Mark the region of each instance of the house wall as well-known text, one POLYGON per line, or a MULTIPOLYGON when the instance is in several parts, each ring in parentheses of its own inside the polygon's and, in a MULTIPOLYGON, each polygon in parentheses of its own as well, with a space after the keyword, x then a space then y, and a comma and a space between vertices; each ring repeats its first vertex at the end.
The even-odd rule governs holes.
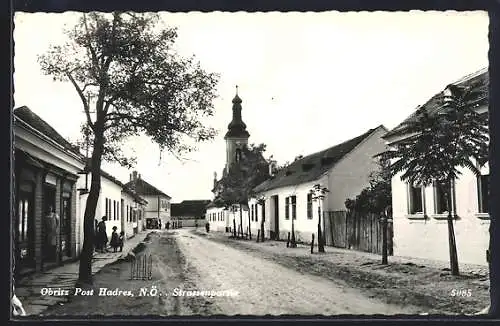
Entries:
POLYGON ((130 207, 134 208, 135 203, 134 202, 134 198, 130 195, 124 192, 122 192, 123 206, 124 204, 123 210, 123 214, 121 219, 121 223, 122 227, 119 229, 122 229, 125 233, 126 238, 128 238, 134 235, 134 228, 138 226, 139 222, 138 217, 136 222, 134 223, 132 217, 130 213, 130 207), (129 211, 127 216, 127 207, 129 211))
POLYGON ((170 200, 168 197, 153 195, 155 196, 142 196, 148 203, 145 208, 145 212, 146 218, 160 218, 162 223, 162 229, 166 224, 166 222, 171 220, 170 200))
POLYGON ((333 211, 346 210, 345 203, 346 199, 351 198, 355 198, 365 187, 369 186, 369 177, 372 172, 378 170, 378 161, 373 156, 387 150, 386 142, 381 137, 387 132, 386 129, 379 127, 373 134, 358 145, 354 150, 349 153, 328 172, 328 183, 327 187, 330 192, 325 202, 326 210, 333 211))
MULTIPOLYGON (((52 182, 55 187, 55 212, 62 218, 61 206, 62 202, 63 184, 68 181, 71 185, 69 192, 70 194, 70 224, 69 243, 60 237, 60 232, 57 232, 57 242, 59 246, 57 249, 57 262, 63 260, 77 258, 81 248, 79 241, 78 230, 80 219, 78 212, 78 197, 76 191, 76 181, 72 178, 77 178, 77 174, 83 167, 83 162, 76 155, 69 152, 60 146, 27 129, 14 125, 15 140, 14 144, 16 148, 28 153, 35 158, 46 163, 52 164, 56 169, 49 168, 49 171, 43 171, 37 168, 32 169, 27 166, 24 167, 33 172, 33 200, 31 204, 33 208, 33 213, 31 217, 33 230, 32 237, 35 269, 39 270, 46 267, 43 260, 43 218, 45 217, 44 206, 44 201, 43 184, 47 182, 52 182), (61 252, 62 240, 64 240, 66 245, 70 248, 70 256, 67 256, 67 251, 61 252), (65 176, 69 172, 73 177, 65 176), (45 172, 50 172, 47 178, 45 172)), ((22 170, 16 160, 16 169, 18 173, 22 170)), ((16 182, 22 181, 18 174, 16 182)), ((20 190, 16 188, 16 193, 20 190)), ((16 201, 16 208, 18 204, 16 201)))
MULTIPOLYGON (((425 203, 424 210, 429 219, 424 219, 422 215, 408 215, 408 205, 407 184, 400 180, 400 175, 396 175, 392 180, 392 197, 394 232, 394 255, 449 261, 449 254, 447 222, 444 216, 436 215, 434 211, 434 191, 432 187, 426 187, 425 192, 425 203)), ((467 169, 463 169, 460 177, 455 183, 456 214, 460 217, 454 223, 458 259, 460 263, 466 263, 482 265, 486 266, 485 252, 489 243, 489 220, 486 214, 479 214, 478 193, 477 179, 474 174, 467 169)), ((482 169, 482 174, 488 174, 488 166, 482 169)))
POLYGON ((182 221, 182 227, 194 227, 196 224, 197 222, 198 226, 199 227, 204 227, 206 222, 206 219, 202 218, 195 219, 195 216, 172 216, 171 220, 175 220, 180 219, 178 220, 182 221))
MULTIPOLYGON (((279 230, 279 238, 283 240, 287 239, 288 232, 291 232, 292 227, 291 206, 290 209, 290 218, 285 220, 285 197, 296 195, 296 220, 294 220, 294 226, 296 241, 306 243, 310 242, 313 234, 315 235, 315 239, 317 239, 318 210, 318 203, 313 201, 312 210, 313 215, 311 219, 307 218, 307 195, 314 185, 318 183, 325 185, 328 179, 325 175, 319 180, 298 185, 279 188, 270 190, 262 193, 265 199, 265 203, 266 219, 264 224, 265 230, 265 236, 269 239, 271 231, 275 231, 275 223, 274 204, 271 196, 278 195, 279 205, 279 220, 278 224, 279 230)), ((260 228, 261 208, 259 204, 259 218, 258 222, 254 222, 252 226, 252 233, 257 234, 257 228, 260 228)))
POLYGON ((206 216, 206 221, 210 223, 210 231, 226 232, 226 227, 230 227, 232 224, 232 218, 230 218, 230 211, 225 209, 221 207, 212 207, 207 209, 206 216), (218 217, 220 213, 220 220, 218 217))

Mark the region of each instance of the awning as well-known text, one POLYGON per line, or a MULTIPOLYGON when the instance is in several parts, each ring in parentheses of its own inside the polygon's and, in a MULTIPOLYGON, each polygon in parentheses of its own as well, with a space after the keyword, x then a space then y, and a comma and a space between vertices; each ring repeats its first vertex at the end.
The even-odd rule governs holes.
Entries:
POLYGON ((33 156, 25 151, 18 149, 16 149, 14 160, 15 161, 17 160, 22 161, 27 164, 39 168, 45 168, 46 166, 42 161, 37 159, 33 156))

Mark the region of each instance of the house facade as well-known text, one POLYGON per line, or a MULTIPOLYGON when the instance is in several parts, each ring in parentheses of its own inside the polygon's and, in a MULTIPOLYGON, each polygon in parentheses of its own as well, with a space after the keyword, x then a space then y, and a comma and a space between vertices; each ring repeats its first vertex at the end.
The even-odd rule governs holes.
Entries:
POLYGON ((259 227, 261 219, 265 219, 265 236, 275 239, 285 239, 294 226, 296 240, 302 242, 310 242, 313 234, 317 240, 318 206, 320 206, 322 216, 324 211, 345 211, 345 200, 354 197, 360 193, 362 189, 368 186, 370 174, 379 168, 375 155, 388 149, 383 138, 387 130, 383 125, 366 132, 359 136, 319 152, 303 157, 299 157, 291 164, 255 188, 257 196, 250 201, 250 225, 254 234, 259 227), (329 190, 321 203, 314 201, 310 191, 316 183, 329 190), (263 200, 260 204, 256 198, 263 200))
POLYGON ((136 173, 138 172, 134 170, 130 176, 130 181, 125 184, 127 188, 132 190, 147 202, 144 213, 145 224, 146 228, 153 228, 165 226, 167 222, 171 220, 171 197, 151 184, 142 179, 140 174, 136 173))
POLYGON ((171 221, 178 225, 182 225, 182 227, 190 227, 197 226, 204 227, 207 220, 206 217, 207 210, 207 206, 210 202, 210 200, 185 200, 180 203, 175 203, 171 204, 171 221))
MULTIPOLYGON (((87 159, 79 153, 79 149, 71 144, 47 123, 27 107, 21 107, 14 110, 14 198, 15 206, 12 223, 14 235, 16 267, 16 279, 33 272, 42 271, 79 258, 82 248, 84 239, 84 215, 91 177, 87 159)), ((101 171, 101 188, 94 218, 99 222, 104 215, 108 216, 107 229, 108 237, 111 237, 112 227, 116 226, 119 232, 123 230, 130 236, 144 229, 144 221, 146 201, 107 172, 101 171)))
MULTIPOLYGON (((143 230, 145 210, 147 202, 142 198, 129 189, 121 182, 111 175, 101 170, 101 186, 97 206, 95 212, 95 223, 101 222, 103 216, 107 216, 106 226, 106 230, 109 240, 112 233, 112 228, 116 225, 118 234, 123 230, 128 238, 143 230)), ((81 209, 81 228, 83 231, 83 218, 89 189, 87 189, 91 179, 91 173, 86 173, 86 181, 83 177, 79 182, 79 188, 87 190, 80 195, 81 209)))
POLYGON ((16 272, 19 276, 30 272, 43 270, 77 258, 81 250, 82 240, 80 227, 81 223, 79 195, 77 191, 77 184, 79 173, 84 167, 84 161, 78 150, 68 142, 48 124, 26 107, 21 107, 14 110, 14 179, 15 210, 12 222, 15 240, 16 272))
MULTIPOLYGON (((424 187, 416 187, 405 182, 400 179, 401 173, 392 178, 392 197, 394 240, 394 255, 449 261, 449 254, 447 220, 447 207, 444 198, 444 192, 437 186, 424 187)), ((452 211, 458 216, 454 221, 454 225, 458 259, 460 263, 487 265, 485 252, 489 244, 489 223, 488 204, 489 182, 489 168, 487 163, 481 170, 481 177, 476 177, 469 169, 462 169, 460 177, 452 183, 452 211)), ((480 113, 487 113, 488 109, 487 96, 489 79, 487 70, 483 69, 475 73, 467 76, 451 85, 477 88, 483 95, 478 99, 476 110, 480 113)), ((388 133, 385 138, 389 146, 396 141, 406 137, 394 132, 403 126, 401 125, 388 133)), ((446 88, 424 104, 424 109, 433 110, 436 106, 436 99, 444 92, 448 92, 446 88)), ((407 118, 412 119, 413 115, 407 118)))

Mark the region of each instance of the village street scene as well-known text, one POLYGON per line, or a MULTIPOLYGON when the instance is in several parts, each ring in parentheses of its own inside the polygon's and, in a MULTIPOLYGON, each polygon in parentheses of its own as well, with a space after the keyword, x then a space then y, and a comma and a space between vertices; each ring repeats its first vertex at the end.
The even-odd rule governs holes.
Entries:
POLYGON ((12 279, 12 319, 95 318, 114 316, 168 317, 179 316, 340 316, 344 315, 375 316, 480 316, 488 313, 490 305, 490 257, 488 89, 488 15, 483 12, 267 13, 73 13, 17 13, 15 19, 13 136, 12 279), (446 41, 449 32, 462 32, 462 42, 446 41))

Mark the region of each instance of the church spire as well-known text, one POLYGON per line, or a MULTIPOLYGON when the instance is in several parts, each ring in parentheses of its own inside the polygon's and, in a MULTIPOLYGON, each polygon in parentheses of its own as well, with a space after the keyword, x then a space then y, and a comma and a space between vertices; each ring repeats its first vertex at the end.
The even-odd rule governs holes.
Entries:
POLYGON ((225 136, 225 138, 247 138, 250 136, 246 128, 246 124, 243 122, 241 114, 242 107, 241 105, 242 101, 238 94, 238 87, 236 84, 236 92, 235 96, 232 101, 233 105, 232 110, 232 120, 228 126, 228 131, 225 136))

